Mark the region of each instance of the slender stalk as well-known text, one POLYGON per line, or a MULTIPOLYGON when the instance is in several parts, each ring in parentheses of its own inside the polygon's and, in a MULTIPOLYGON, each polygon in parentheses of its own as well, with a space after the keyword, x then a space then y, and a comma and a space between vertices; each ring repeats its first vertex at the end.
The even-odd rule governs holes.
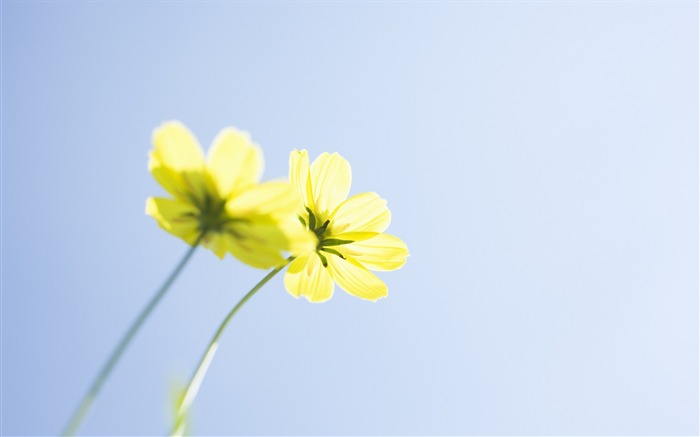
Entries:
POLYGON ((141 326, 168 290, 185 266, 196 250, 204 235, 203 232, 195 243, 190 247, 184 256, 156 293, 147 304, 122 337, 116 348, 114 349, 98 374, 68 423, 63 432, 63 436, 73 436, 87 414, 93 402, 107 378, 125 350, 141 326))
POLYGON ((175 422, 170 434, 172 436, 177 436, 181 435, 184 428, 184 419, 199 390, 204 378, 215 355, 218 348, 219 339, 230 321, 240 308, 261 288, 278 273, 286 267, 294 258, 290 256, 284 264, 271 271, 246 294, 233 308, 223 320, 208 346, 189 382, 180 401, 179 405, 177 409, 175 422))

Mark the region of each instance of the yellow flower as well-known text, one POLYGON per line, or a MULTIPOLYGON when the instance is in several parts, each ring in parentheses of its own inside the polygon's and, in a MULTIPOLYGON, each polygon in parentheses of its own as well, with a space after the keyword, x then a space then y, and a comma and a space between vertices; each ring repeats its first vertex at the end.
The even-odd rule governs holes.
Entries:
POLYGON ((391 215, 385 201, 373 192, 361 193, 348 198, 351 182, 351 171, 349 163, 337 153, 320 155, 310 166, 307 150, 295 151, 290 155, 290 181, 299 194, 298 217, 304 228, 313 232, 316 237, 316 245, 312 250, 299 254, 289 267, 285 275, 284 281, 287 291, 295 297, 303 296, 312 302, 324 302, 332 297, 335 282, 347 292, 360 298, 375 301, 387 295, 387 286, 369 270, 388 271, 397 269, 405 264, 408 253, 406 244, 398 237, 382 233, 390 223, 391 215))
POLYGON ((261 268, 277 266, 284 263, 283 251, 308 247, 309 236, 291 225, 298 202, 295 190, 288 182, 275 181, 258 184, 263 170, 262 154, 259 147, 252 143, 248 134, 232 128, 223 129, 215 139, 206 159, 198 142, 186 127, 178 122, 168 122, 156 129, 153 135, 154 148, 150 155, 149 170, 156 179, 174 198, 151 197, 147 200, 146 213, 156 219, 162 228, 192 245, 199 242, 222 259, 227 252, 250 266, 261 268))

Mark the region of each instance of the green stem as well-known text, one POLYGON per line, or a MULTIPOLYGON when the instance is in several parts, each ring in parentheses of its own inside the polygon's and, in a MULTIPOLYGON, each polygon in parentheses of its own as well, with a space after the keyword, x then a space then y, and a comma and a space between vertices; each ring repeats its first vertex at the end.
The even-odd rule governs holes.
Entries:
POLYGON ((207 348, 189 382, 181 398, 177 409, 175 423, 171 432, 171 436, 181 435, 184 425, 184 419, 188 410, 195 398, 218 348, 219 339, 229 322, 238 311, 253 295, 278 273, 286 267, 293 259, 293 257, 289 257, 286 262, 270 272, 247 293, 233 308, 227 315, 211 340, 207 348))
POLYGON ((117 346, 111 354, 80 403, 63 432, 63 436, 73 436, 87 414, 93 402, 107 378, 134 336, 152 311, 163 297, 173 283, 196 250, 204 235, 204 232, 188 250, 184 256, 166 280, 137 317, 123 336, 117 346))

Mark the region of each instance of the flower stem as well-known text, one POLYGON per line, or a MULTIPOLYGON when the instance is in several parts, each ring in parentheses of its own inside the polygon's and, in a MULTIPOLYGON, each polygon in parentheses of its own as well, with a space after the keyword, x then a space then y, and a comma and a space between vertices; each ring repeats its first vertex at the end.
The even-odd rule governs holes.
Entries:
POLYGON ((123 336, 117 346, 111 354, 73 414, 68 424, 61 435, 65 436, 70 436, 74 435, 86 415, 98 393, 114 367, 129 344, 141 326, 168 290, 192 256, 204 236, 203 232, 188 250, 184 256, 166 280, 137 317, 123 336))
POLYGON ((175 422, 170 434, 172 436, 181 435, 184 427, 184 419, 199 390, 205 376, 218 348, 219 339, 230 321, 240 308, 261 288, 278 273, 286 267, 293 259, 293 257, 289 257, 284 264, 279 266, 270 272, 247 293, 233 308, 223 320, 208 346, 189 382, 181 398, 177 409, 175 422))

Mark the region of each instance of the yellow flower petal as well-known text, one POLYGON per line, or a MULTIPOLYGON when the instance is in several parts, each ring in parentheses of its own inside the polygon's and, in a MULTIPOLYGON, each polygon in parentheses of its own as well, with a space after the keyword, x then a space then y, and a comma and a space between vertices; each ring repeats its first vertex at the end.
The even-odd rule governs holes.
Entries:
POLYGON ((347 198, 351 184, 351 170, 350 165, 343 157, 336 153, 332 154, 322 153, 314 162, 310 167, 311 181, 313 192, 314 206, 311 207, 318 216, 319 221, 323 222, 337 206, 347 198))
POLYGON ((189 200, 193 197, 201 199, 207 191, 207 182, 203 173, 204 165, 204 157, 200 146, 195 138, 185 126, 178 122, 167 122, 153 132, 154 149, 150 152, 149 170, 160 184, 169 192, 181 200, 189 200))
POLYGON ((242 242, 227 235, 229 239, 228 250, 237 259, 246 264, 256 268, 265 269, 278 266, 284 263, 284 259, 279 252, 274 250, 262 243, 253 241, 242 242))
POLYGON ((289 178, 290 182, 297 192, 300 202, 299 209, 302 213, 305 207, 314 208, 312 189, 311 184, 309 158, 306 150, 294 150, 290 155, 290 163, 289 178))
POLYGON ((153 152, 150 153, 151 159, 149 163, 149 170, 159 184, 175 197, 185 200, 187 199, 186 191, 184 188, 184 183, 180 174, 168 168, 161 165, 157 160, 153 158, 153 152))
POLYGON ((229 252, 243 262, 257 268, 264 268, 275 267, 283 263, 285 259, 280 252, 288 250, 290 242, 275 221, 253 221, 235 222, 227 226, 226 231, 229 252))
POLYGON ((286 219, 281 219, 276 223, 279 228, 286 237, 287 241, 287 246, 286 250, 290 252, 293 256, 311 252, 315 250, 318 244, 318 239, 314 233, 301 226, 297 218, 293 216, 290 216, 286 219))
POLYGON ((208 153, 207 167, 221 197, 225 198, 234 195, 255 184, 259 181, 263 170, 262 154, 259 147, 252 142, 248 134, 232 128, 226 128, 219 133, 208 153))
POLYGON ((375 193, 369 192, 355 195, 351 197, 337 207, 331 216, 331 222, 329 228, 332 235, 336 235, 345 233, 364 232, 382 232, 389 226, 391 218, 391 214, 386 205, 386 201, 382 199, 375 193))
POLYGON ((374 237, 380 234, 379 232, 348 232, 346 233, 334 234, 331 238, 342 240, 347 240, 355 242, 356 241, 363 241, 374 237))
POLYGON ((343 259, 334 255, 329 255, 327 258, 331 275, 341 288, 350 294, 366 300, 375 301, 388 295, 387 285, 376 276, 351 258, 343 259))
POLYGON ((176 172, 195 171, 201 170, 204 165, 204 158, 202 150, 198 142, 188 129, 182 123, 175 121, 165 123, 155 130, 153 134, 154 149, 151 156, 152 162, 157 166, 162 166, 170 169, 176 172))
POLYGON ((292 215, 296 210, 299 201, 295 190, 289 183, 282 181, 272 181, 249 187, 228 202, 226 208, 228 213, 233 217, 263 216, 268 215, 279 216, 292 215))
POLYGON ((198 222, 195 216, 197 209, 190 204, 177 200, 151 197, 147 199, 146 208, 146 213, 156 219, 161 228, 182 239, 192 246, 199 238, 198 222))
POLYGON ((401 267, 405 264, 408 253, 407 245, 400 238, 387 234, 379 234, 371 238, 363 241, 358 241, 337 247, 338 251, 348 258, 352 258, 368 269, 380 271, 388 271, 395 270, 401 267))
POLYGON ((276 236, 280 250, 289 251, 294 254, 309 252, 314 250, 318 242, 316 235, 302 227, 294 214, 298 202, 297 193, 289 183, 281 181, 272 181, 249 188, 239 196, 231 200, 227 205, 227 213, 232 217, 254 222, 259 225, 266 224, 265 232, 271 233, 276 236))
POLYGON ((220 258, 218 259, 223 259, 225 255, 229 250, 230 241, 228 237, 225 233, 213 232, 209 232, 202 241, 202 246, 210 250, 216 254, 220 258))
POLYGON ((289 293, 295 297, 303 296, 312 303, 318 303, 328 301, 332 296, 334 287, 334 283, 328 270, 322 264, 318 255, 314 252, 300 256, 295 259, 289 266, 284 278, 285 287, 289 293))

